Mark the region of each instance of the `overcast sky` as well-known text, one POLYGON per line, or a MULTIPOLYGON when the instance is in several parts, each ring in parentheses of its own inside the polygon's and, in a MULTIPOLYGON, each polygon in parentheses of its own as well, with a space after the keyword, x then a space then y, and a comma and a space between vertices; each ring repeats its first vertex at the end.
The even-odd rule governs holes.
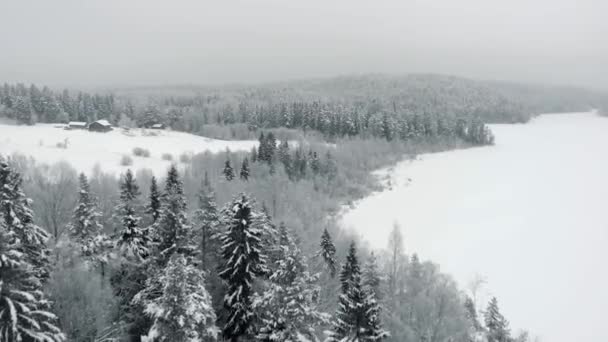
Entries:
POLYGON ((148 84, 252 82, 376 72, 398 73, 415 72, 445 73, 487 79, 500 79, 585 86, 608 89, 608 0, 337 0, 215 0, 51 0, 0 0, 0 81, 34 82, 55 85, 135 85, 148 84))

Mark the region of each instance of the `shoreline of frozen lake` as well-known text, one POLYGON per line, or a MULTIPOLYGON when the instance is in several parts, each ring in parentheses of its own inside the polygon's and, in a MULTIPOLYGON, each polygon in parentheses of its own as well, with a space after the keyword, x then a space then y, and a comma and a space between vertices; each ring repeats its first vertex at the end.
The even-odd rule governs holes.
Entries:
POLYGON ((608 304, 608 272, 603 261, 608 259, 608 217, 605 213, 608 200, 608 119, 591 113, 541 115, 527 124, 507 125, 490 125, 496 137, 496 145, 492 146, 421 155, 415 161, 404 161, 391 168, 391 189, 376 193, 359 201, 342 215, 342 226, 353 229, 374 248, 384 248, 393 223, 398 222, 402 228, 407 254, 417 252, 421 258, 439 263, 443 271, 453 275, 462 287, 477 273, 486 277, 488 294, 496 297, 514 332, 523 328, 549 342, 585 341, 592 342, 608 341, 608 331, 603 329, 604 311, 608 304))

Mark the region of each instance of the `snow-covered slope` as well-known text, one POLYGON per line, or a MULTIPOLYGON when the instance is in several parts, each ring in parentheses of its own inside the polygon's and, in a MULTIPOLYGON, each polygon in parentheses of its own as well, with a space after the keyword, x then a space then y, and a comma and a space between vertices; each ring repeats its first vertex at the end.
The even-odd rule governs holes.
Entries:
POLYGON ((608 341, 608 332, 605 328, 605 311, 608 306, 608 247, 608 119, 591 113, 558 115, 544 115, 525 125, 493 125, 497 146, 422 155, 416 161, 399 163, 392 172, 392 188, 364 199, 343 217, 343 224, 354 229, 374 247, 385 247, 394 221, 402 226, 407 253, 418 252, 422 258, 438 262, 445 271, 453 275, 464 288, 476 272, 487 277, 489 294, 497 296, 503 312, 511 322, 513 329, 528 328, 541 336, 543 341, 560 342, 580 341, 597 342, 608 341))
POLYGON ((39 124, 32 126, 17 126, 0 124, 0 154, 10 154, 17 152, 32 157, 39 162, 51 163, 63 160, 67 161, 80 171, 89 173, 96 164, 100 164, 104 172, 121 173, 128 167, 121 165, 121 160, 124 155, 130 156, 133 160, 132 169, 148 168, 157 174, 163 174, 170 163, 162 158, 163 154, 171 154, 174 161, 178 161, 181 154, 199 153, 205 151, 218 152, 228 148, 232 151, 247 150, 256 145, 257 141, 228 141, 216 140, 180 132, 134 129, 126 132, 121 129, 116 129, 107 133, 98 133, 81 130, 64 130, 61 125, 39 124), (147 158, 133 156, 133 150, 136 146, 148 150, 151 154, 147 158), (67 148, 58 146, 67 143, 67 148))

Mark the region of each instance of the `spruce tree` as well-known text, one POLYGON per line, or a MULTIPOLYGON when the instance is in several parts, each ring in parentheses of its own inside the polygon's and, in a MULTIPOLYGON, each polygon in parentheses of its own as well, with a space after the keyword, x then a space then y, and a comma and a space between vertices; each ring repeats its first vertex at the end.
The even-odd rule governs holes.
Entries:
POLYGON ((219 215, 213 190, 208 186, 203 183, 198 196, 199 206, 194 215, 196 223, 196 235, 199 240, 199 249, 201 266, 203 270, 210 271, 209 259, 216 260, 210 257, 216 254, 219 248, 218 237, 219 223, 219 215))
POLYGON ((232 181, 234 178, 235 177, 233 168, 232 167, 229 159, 228 158, 225 162, 225 164, 224 168, 222 172, 227 181, 232 181))
POLYGON ((159 255, 157 255, 159 261, 164 264, 168 261, 171 254, 180 249, 188 249, 189 254, 194 253, 194 248, 191 242, 191 229, 186 215, 187 205, 183 190, 183 185, 175 165, 172 165, 169 170, 165 182, 165 190, 162 197, 161 215, 153 227, 159 255))
POLYGON ((158 187, 156 178, 153 176, 151 180, 149 199, 149 204, 147 208, 147 213, 152 216, 152 223, 156 222, 160 216, 161 212, 161 195, 158 187))
POLYGON ((247 181, 249 177, 250 172, 249 167, 249 162, 247 157, 245 157, 242 163, 242 165, 240 171, 240 179, 243 180, 247 181))
POLYGON ((140 227, 140 223, 141 219, 138 215, 137 210, 139 206, 138 199, 140 192, 136 181, 130 169, 129 168, 120 183, 120 204, 115 208, 116 215, 120 220, 121 229, 116 244, 120 251, 128 258, 133 258, 137 260, 141 260, 147 256, 149 252, 149 240, 146 229, 140 227))
POLYGON ((7 161, 0 155, 0 208, 1 220, 5 225, 7 230, 13 234, 20 241, 19 246, 19 250, 24 256, 25 262, 33 267, 34 275, 42 281, 46 280, 49 275, 49 257, 50 253, 46 245, 49 236, 47 232, 40 227, 34 224, 34 221, 31 200, 25 196, 22 190, 22 179, 20 175, 10 167, 7 161))
POLYGON ((95 265, 101 265, 103 274, 103 265, 107 262, 105 254, 105 251, 109 244, 107 237, 103 234, 101 225, 98 219, 102 215, 98 212, 94 197, 91 193, 88 179, 82 172, 79 177, 80 187, 78 201, 73 213, 72 223, 68 227, 71 240, 79 247, 81 255, 85 258, 87 262, 91 262, 95 265))
POLYGON ((246 194, 241 194, 225 207, 222 211, 222 220, 226 225, 226 231, 220 236, 222 259, 219 275, 224 281, 227 287, 227 292, 224 297, 224 305, 227 317, 223 329, 223 337, 232 342, 237 342, 241 337, 250 336, 253 332, 252 323, 254 316, 251 299, 253 282, 255 278, 267 273, 265 253, 262 249, 262 240, 265 227, 261 227, 256 220, 257 214, 253 212, 252 204, 246 194))
POLYGON ((215 340, 218 330, 215 324, 216 316, 212 306, 211 297, 205 287, 204 272, 189 264, 185 257, 178 253, 173 255, 157 281, 162 284, 161 295, 151 300, 145 304, 145 312, 153 318, 154 322, 147 337, 154 341, 201 342, 210 339, 215 340))
POLYGON ((500 312, 498 306, 497 298, 493 297, 489 303, 484 318, 487 331, 487 336, 488 342, 508 342, 511 340, 509 327, 508 326, 508 322, 500 312))
POLYGON ((379 341, 386 338, 390 336, 389 332, 382 328, 381 319, 381 307, 375 294, 367 292, 365 301, 364 305, 366 309, 366 321, 364 330, 363 335, 363 341, 379 341))
POLYGON ((51 313, 47 311, 49 305, 42 290, 44 281, 48 278, 49 271, 48 252, 46 245, 48 235, 44 230, 33 223, 34 214, 31 208, 31 200, 25 196, 21 188, 22 182, 21 176, 9 166, 8 162, 0 156, 0 341, 62 341, 66 338, 55 325, 56 317, 51 313))
POLYGON ((291 157, 289 147, 287 140, 283 140, 279 145, 278 152, 278 157, 279 161, 283 164, 285 171, 288 175, 291 175, 291 166, 292 168, 291 157))
POLYGON ((373 252, 372 252, 369 257, 363 268, 362 278, 362 282, 364 289, 374 297, 379 300, 382 296, 380 291, 381 287, 381 279, 378 268, 377 260, 373 252))
POLYGON ((279 230, 277 242, 276 255, 272 257, 273 261, 271 267, 273 271, 269 278, 269 282, 263 293, 255 296, 254 305, 258 316, 261 320, 261 326, 258 330, 257 339, 263 341, 299 341, 303 337, 311 341, 316 341, 316 327, 328 322, 329 317, 317 309, 317 300, 319 296, 320 288, 316 283, 319 275, 312 275, 308 272, 305 258, 293 240, 286 226, 282 224, 279 230))
POLYGON ((339 298, 338 308, 334 317, 333 330, 329 335, 328 342, 346 341, 362 341, 364 336, 367 318, 365 305, 366 295, 361 285, 361 279, 360 270, 356 254, 356 248, 354 242, 350 246, 348 255, 340 273, 341 291, 339 298))
POLYGON ((334 278, 337 270, 337 263, 335 255, 336 253, 336 249, 331 237, 326 227, 322 233, 320 245, 321 249, 318 253, 323 259, 331 277, 334 278))
POLYGON ((268 163, 272 163, 272 162, 275 157, 276 147, 277 149, 276 139, 273 133, 271 132, 267 134, 266 141, 266 154, 265 159, 268 163))
POLYGON ((258 146, 257 159, 260 161, 267 161, 268 152, 267 145, 267 141, 265 137, 263 132, 260 133, 260 134, 258 146))
POLYGON ((342 284, 342 292, 339 298, 339 304, 333 324, 333 330, 329 336, 328 341, 378 341, 390 336, 387 332, 382 329, 380 321, 380 308, 374 293, 363 288, 361 280, 361 273, 356 254, 356 249, 354 241, 350 246, 346 261, 342 268, 340 275, 340 280, 342 284))
MULTIPOLYGON (((7 229, 4 217, 1 217, 0 224, 0 340, 9 342, 18 341, 44 342, 48 341, 57 342, 66 340, 65 336, 56 324, 58 318, 52 313, 47 311, 48 303, 40 280, 33 265, 29 263, 27 255, 23 253, 24 247, 16 231, 7 229)), ((5 216, 3 211, 0 216, 5 216)))

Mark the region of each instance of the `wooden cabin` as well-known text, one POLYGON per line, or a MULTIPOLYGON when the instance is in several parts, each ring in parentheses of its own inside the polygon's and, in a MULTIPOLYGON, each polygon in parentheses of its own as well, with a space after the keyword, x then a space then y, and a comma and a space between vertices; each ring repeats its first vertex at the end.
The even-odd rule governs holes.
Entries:
POLYGON ((87 129, 87 124, 86 122, 82 122, 72 121, 70 122, 69 122, 66 128, 71 130, 74 129, 87 129))
POLYGON ((92 122, 88 127, 89 131, 96 132, 108 132, 112 130, 112 127, 110 123, 106 120, 97 120, 99 121, 92 122))

